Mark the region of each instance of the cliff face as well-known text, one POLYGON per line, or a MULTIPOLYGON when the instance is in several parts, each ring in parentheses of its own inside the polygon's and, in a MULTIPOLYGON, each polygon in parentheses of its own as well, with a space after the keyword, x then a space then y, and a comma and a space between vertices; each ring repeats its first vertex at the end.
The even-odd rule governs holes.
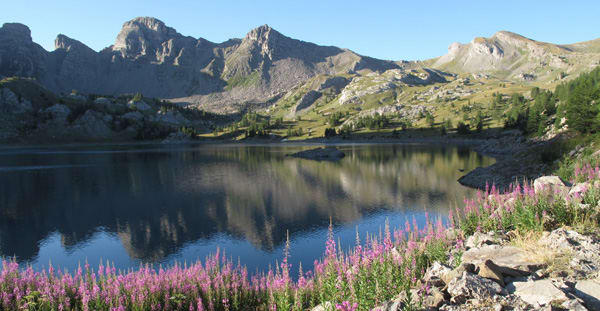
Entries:
POLYGON ((210 103, 217 108, 235 103, 254 102, 264 102, 287 91, 296 85, 318 74, 333 74, 351 72, 362 69, 383 70, 399 67, 393 62, 365 58, 350 51, 334 47, 326 47, 289 38, 266 25, 253 29, 242 39, 232 39, 219 44, 182 35, 159 20, 151 17, 139 17, 125 23, 112 46, 96 52, 80 42, 63 35, 56 37, 54 51, 48 52, 31 40, 30 30, 23 24, 5 24, 0 30, 0 76, 35 77, 42 85, 55 92, 69 92, 74 89, 82 92, 112 95, 140 92, 147 96, 172 99, 195 104, 210 103))

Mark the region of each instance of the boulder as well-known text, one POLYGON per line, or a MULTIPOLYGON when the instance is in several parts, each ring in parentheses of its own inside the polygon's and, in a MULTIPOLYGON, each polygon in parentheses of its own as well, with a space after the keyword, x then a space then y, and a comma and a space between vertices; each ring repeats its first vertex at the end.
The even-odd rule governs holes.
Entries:
POLYGON ((545 192, 550 191, 561 191, 568 192, 568 187, 565 182, 564 182, 557 176, 543 176, 538 178, 534 182, 534 187, 535 193, 545 192))
POLYGON ((585 305, 589 310, 596 311, 600 311, 600 279, 596 280, 586 280, 578 281, 575 286, 575 295, 583 300, 585 305))
POLYGON ((444 293, 439 289, 435 287, 432 287, 428 293, 422 296, 422 306, 427 310, 436 310, 443 305, 446 299, 444 293))
POLYGON ((466 302, 467 299, 475 299, 484 300, 489 299, 496 295, 503 293, 503 288, 497 283, 493 281, 465 271, 462 275, 452 280, 448 285, 448 293, 452 296, 451 301, 458 304, 466 302))
POLYGON ((501 273, 506 274, 519 274, 524 275, 535 271, 544 266, 545 264, 540 260, 531 256, 531 253, 521 248, 510 246, 488 245, 479 248, 475 248, 468 250, 463 254, 462 259, 463 263, 470 263, 475 265, 479 265, 489 260, 490 260, 500 268, 501 273))
POLYGON ((485 278, 493 280, 501 286, 505 286, 502 273, 501 274, 502 269, 498 266, 488 259, 483 263, 478 266, 478 275, 485 278))
POLYGON ((548 279, 524 282, 514 282, 509 284, 506 288, 509 293, 517 296, 529 304, 535 306, 542 306, 547 305, 553 302, 563 302, 569 299, 568 298, 565 293, 558 288, 548 279))
POLYGON ((423 281, 432 286, 439 287, 444 287, 446 284, 443 279, 442 276, 447 274, 453 270, 449 267, 436 261, 429 267, 423 277, 423 281))
POLYGON ((447 286, 453 279, 454 279, 462 275, 464 272, 475 273, 475 266, 472 264, 463 262, 461 265, 453 270, 449 271, 442 271, 445 272, 441 274, 441 278, 447 286))

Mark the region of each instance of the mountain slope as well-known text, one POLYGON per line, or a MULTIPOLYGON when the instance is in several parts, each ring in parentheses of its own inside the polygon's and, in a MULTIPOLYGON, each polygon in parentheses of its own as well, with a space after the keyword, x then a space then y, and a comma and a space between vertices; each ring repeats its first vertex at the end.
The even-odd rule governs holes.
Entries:
POLYGON ((483 38, 479 37, 466 44, 454 43, 449 47, 447 54, 431 61, 432 67, 459 73, 488 73, 502 79, 550 81, 562 77, 566 74, 578 73, 585 70, 589 70, 598 63, 600 56, 598 49, 586 48, 584 44, 566 45, 557 45, 549 43, 535 41, 514 33, 506 31, 499 31, 489 38, 483 38))
POLYGON ((351 51, 334 47, 327 47, 289 38, 266 25, 253 29, 242 39, 232 39, 222 43, 214 43, 201 38, 197 39, 182 35, 156 18, 139 17, 125 23, 112 46, 96 52, 78 41, 59 34, 55 42, 55 51, 49 52, 32 42, 29 29, 22 24, 5 24, 0 31, 0 76, 19 76, 36 78, 42 85, 55 92, 70 92, 73 88, 85 93, 107 94, 112 95, 140 92, 147 96, 166 98, 188 103, 210 105, 215 110, 226 110, 238 104, 264 102, 281 95, 298 84, 320 74, 335 74, 366 70, 374 71, 398 68, 397 63, 363 57, 351 51))

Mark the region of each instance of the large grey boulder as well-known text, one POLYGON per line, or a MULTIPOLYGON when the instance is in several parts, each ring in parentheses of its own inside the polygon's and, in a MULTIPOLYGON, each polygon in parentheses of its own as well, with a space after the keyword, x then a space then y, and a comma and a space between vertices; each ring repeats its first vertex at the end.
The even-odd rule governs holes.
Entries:
POLYGON ((554 285, 550 280, 545 279, 541 280, 524 282, 514 282, 509 284, 506 288, 509 293, 517 296, 529 304, 535 306, 544 306, 554 302, 560 303, 569 300, 565 293, 554 285))
POLYGON ((535 193, 553 191, 568 192, 568 187, 565 182, 564 182, 557 176, 544 176, 537 178, 534 182, 534 187, 535 193))
POLYGON ((464 303, 467 299, 471 299, 473 298, 481 300, 489 299, 496 295, 503 293, 503 289, 500 285, 493 281, 479 276, 465 271, 462 275, 452 280, 448 285, 448 292, 452 297, 451 301, 455 303, 464 303))
POLYGON ((586 280, 578 281, 575 286, 575 295, 580 298, 584 301, 585 305, 589 310, 596 311, 600 311, 600 278, 595 280, 586 280))
POLYGON ((516 270, 521 271, 524 273, 532 272, 537 270, 546 264, 539 259, 534 257, 531 253, 524 249, 518 247, 512 246, 487 245, 480 248, 475 248, 467 250, 462 257, 462 261, 465 263, 470 263, 477 266, 489 260, 501 268, 507 268, 511 270, 516 270))

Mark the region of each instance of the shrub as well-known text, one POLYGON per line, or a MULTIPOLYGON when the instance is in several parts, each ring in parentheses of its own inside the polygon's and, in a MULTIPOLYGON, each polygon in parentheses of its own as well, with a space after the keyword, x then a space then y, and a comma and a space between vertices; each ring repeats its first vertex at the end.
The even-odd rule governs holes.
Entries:
POLYGON ((464 123, 461 121, 459 121, 457 125, 457 133, 460 135, 466 135, 470 133, 470 128, 468 124, 464 123))

